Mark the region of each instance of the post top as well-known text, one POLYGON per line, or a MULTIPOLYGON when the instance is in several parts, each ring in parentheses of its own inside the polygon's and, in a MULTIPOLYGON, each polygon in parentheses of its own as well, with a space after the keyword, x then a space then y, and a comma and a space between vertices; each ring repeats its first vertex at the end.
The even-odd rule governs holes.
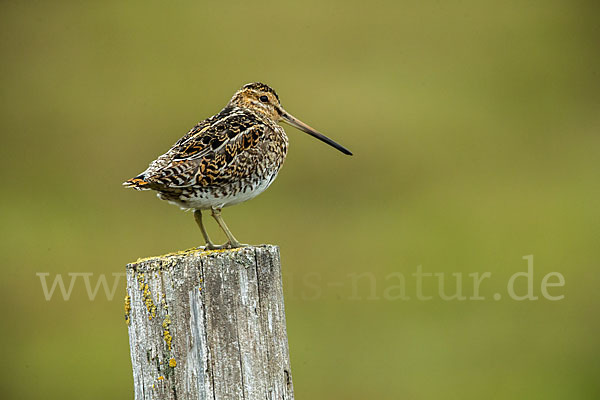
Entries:
POLYGON ((192 248, 169 253, 157 256, 153 256, 142 258, 138 258, 135 262, 127 263, 127 269, 136 269, 141 264, 155 264, 167 261, 173 261, 191 256, 203 258, 219 255, 228 256, 232 256, 240 252, 250 250, 255 251, 255 249, 265 249, 278 251, 278 245, 263 244, 261 245, 251 245, 238 248, 230 249, 206 250, 202 247, 192 248))

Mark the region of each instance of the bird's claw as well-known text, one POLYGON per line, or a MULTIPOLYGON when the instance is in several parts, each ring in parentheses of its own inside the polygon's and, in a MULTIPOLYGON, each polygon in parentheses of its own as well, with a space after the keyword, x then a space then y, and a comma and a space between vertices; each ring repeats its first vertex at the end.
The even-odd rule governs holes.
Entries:
POLYGON ((233 243, 229 241, 221 245, 216 245, 213 243, 208 243, 204 246, 200 246, 198 247, 207 251, 214 250, 234 249, 249 246, 248 244, 244 244, 237 241, 233 243))

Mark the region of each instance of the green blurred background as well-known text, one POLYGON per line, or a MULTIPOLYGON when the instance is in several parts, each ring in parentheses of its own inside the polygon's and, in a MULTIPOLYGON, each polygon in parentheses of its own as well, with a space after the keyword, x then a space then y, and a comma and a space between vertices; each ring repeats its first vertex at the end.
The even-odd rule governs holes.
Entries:
MULTIPOLYGON (((137 258, 200 245, 202 236, 190 215, 148 194, 124 190, 120 182, 140 172, 199 120, 218 112, 243 83, 262 80, 277 89, 285 109, 355 151, 351 159, 289 127, 291 145, 287 162, 275 184, 256 200, 223 211, 231 228, 243 242, 279 244, 283 262, 288 331, 295 391, 297 399, 599 399, 599 260, 600 3, 592 0, 486 1, 306 1, 300 2, 122 2, 4 1, 0 3, 1 86, 1 282, 3 359, 1 397, 7 399, 84 399, 133 398, 127 327, 123 319, 124 279, 111 302, 102 292, 91 302, 80 279, 67 302, 57 293, 46 302, 37 273, 64 274, 84 271, 111 277, 137 258), (492 276, 482 286, 483 301, 417 301, 411 275, 419 264, 427 272, 453 273, 491 272, 492 276), (505 296, 508 277, 527 268, 522 256, 534 254, 536 296, 544 273, 563 273, 567 285, 549 292, 566 295, 563 300, 514 301, 505 296), (407 277, 407 300, 393 300, 384 295, 396 281, 389 278, 398 271, 407 277), (352 276, 367 273, 355 286, 352 276)), ((424 287, 426 294, 437 294, 434 280, 424 287)), ((470 281, 464 281, 464 292, 471 294, 470 281)))

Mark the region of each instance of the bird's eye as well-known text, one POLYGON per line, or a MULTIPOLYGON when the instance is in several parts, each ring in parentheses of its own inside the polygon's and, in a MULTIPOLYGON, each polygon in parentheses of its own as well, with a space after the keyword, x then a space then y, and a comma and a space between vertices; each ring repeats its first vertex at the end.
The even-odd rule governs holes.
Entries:
POLYGON ((263 95, 264 96, 260 96, 259 99, 262 103, 263 102, 267 103, 269 101, 268 97, 263 95))

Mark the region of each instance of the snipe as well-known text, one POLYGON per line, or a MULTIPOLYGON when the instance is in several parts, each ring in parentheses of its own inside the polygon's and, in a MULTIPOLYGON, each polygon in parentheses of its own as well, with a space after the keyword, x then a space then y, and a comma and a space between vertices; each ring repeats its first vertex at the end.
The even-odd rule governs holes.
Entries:
POLYGON ((221 216, 221 209, 253 198, 267 189, 276 177, 285 159, 288 146, 288 139, 283 128, 278 123, 285 122, 332 146, 347 155, 353 155, 350 151, 289 114, 281 106, 278 95, 273 89, 263 83, 250 83, 239 89, 221 112, 197 124, 168 151, 150 164, 146 170, 137 176, 126 181, 122 185, 139 190, 156 190, 159 197, 185 209, 193 209, 195 219, 205 239, 207 249, 214 249, 245 246, 234 237, 221 216), (202 221, 202 210, 211 210, 211 214, 229 239, 224 245, 216 245, 211 241, 202 221))

